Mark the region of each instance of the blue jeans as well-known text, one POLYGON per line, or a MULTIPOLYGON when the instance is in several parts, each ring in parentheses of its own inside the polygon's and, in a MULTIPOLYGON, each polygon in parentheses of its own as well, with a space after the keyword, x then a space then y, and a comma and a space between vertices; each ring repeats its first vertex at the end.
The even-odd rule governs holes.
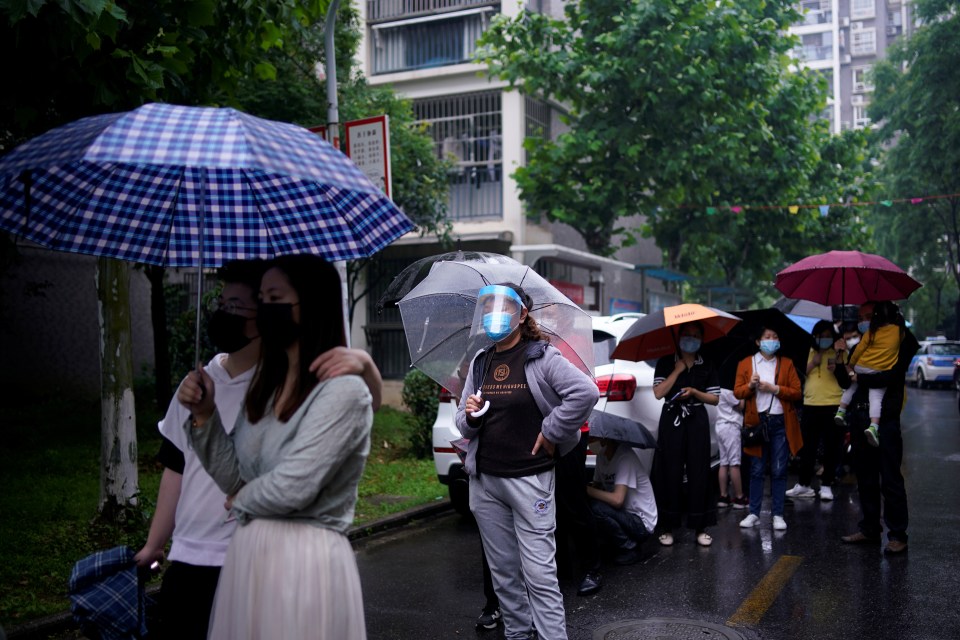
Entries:
POLYGON ((617 548, 621 550, 628 550, 636 548, 650 535, 640 517, 623 509, 617 509, 599 500, 591 499, 590 506, 595 518, 599 531, 614 542, 617 548))
POLYGON ((786 435, 784 417, 784 415, 770 415, 766 417, 769 442, 763 443, 761 457, 752 461, 750 468, 750 499, 749 509, 750 513, 759 517, 761 508, 764 484, 764 475, 768 460, 770 461, 771 479, 772 515, 782 517, 784 513, 785 497, 789 451, 786 435))

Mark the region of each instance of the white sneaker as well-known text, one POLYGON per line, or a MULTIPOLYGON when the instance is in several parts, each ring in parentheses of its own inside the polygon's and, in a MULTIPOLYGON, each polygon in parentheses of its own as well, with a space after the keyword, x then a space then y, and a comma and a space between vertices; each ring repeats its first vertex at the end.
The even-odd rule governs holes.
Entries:
POLYGON ((785 496, 793 498, 811 498, 816 495, 814 491, 811 487, 797 483, 792 489, 785 491, 785 496))
POLYGON ((753 514, 750 514, 740 522, 739 525, 742 528, 751 528, 757 525, 759 521, 759 517, 753 514))
POLYGON ((787 529, 787 524, 782 516, 773 516, 773 529, 779 531, 783 531, 787 529))
POLYGON ((821 486, 820 491, 820 501, 833 501, 834 497, 832 490, 829 486, 821 486))

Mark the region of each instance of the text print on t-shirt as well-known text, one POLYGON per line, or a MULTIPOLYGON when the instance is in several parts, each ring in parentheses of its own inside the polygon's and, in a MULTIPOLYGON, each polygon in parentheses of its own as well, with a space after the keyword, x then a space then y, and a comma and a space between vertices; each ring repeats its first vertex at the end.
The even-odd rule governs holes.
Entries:
POLYGON ((510 376, 511 371, 510 366, 504 363, 497 366, 493 372, 493 379, 497 382, 484 385, 484 397, 497 396, 503 396, 511 394, 519 390, 525 390, 528 385, 524 382, 510 383, 502 384, 503 381, 507 380, 510 376))

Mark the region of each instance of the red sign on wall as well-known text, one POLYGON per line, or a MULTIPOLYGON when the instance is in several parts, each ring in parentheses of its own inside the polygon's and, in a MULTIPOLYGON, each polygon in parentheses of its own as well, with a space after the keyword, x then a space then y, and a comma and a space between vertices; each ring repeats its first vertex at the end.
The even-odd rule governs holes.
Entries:
POLYGON ((549 282, 572 301, 577 304, 582 306, 584 302, 584 286, 572 283, 555 280, 549 280, 549 282))

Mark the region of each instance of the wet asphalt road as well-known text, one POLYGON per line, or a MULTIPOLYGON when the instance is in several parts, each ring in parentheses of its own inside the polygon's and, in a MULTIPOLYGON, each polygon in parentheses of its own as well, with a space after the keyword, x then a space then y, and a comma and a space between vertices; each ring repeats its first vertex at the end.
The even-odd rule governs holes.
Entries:
MULTIPOLYGON (((686 637, 715 638, 731 637, 803 640, 853 638, 924 640, 960 638, 960 497, 960 419, 957 395, 953 391, 911 389, 902 421, 905 452, 903 468, 908 494, 910 522, 908 552, 898 556, 884 556, 879 548, 844 545, 839 536, 856 531, 859 513, 854 475, 843 478, 832 503, 811 499, 787 502, 787 532, 773 532, 770 527, 769 498, 765 499, 760 528, 742 531, 737 525, 745 511, 721 511, 712 548, 698 548, 690 531, 685 531, 672 548, 649 542, 642 562, 628 567, 605 566, 603 590, 587 598, 577 597, 574 577, 561 577, 570 639, 682 637, 650 632, 650 619, 681 619, 693 626, 713 625, 686 637), (602 626, 639 620, 635 630, 594 634, 602 626)), ((364 594, 370 640, 479 638, 502 639, 502 628, 495 632, 476 632, 473 624, 483 604, 479 536, 473 523, 451 514, 355 543, 364 594)), ((797 481, 791 472, 788 488, 797 481)))

